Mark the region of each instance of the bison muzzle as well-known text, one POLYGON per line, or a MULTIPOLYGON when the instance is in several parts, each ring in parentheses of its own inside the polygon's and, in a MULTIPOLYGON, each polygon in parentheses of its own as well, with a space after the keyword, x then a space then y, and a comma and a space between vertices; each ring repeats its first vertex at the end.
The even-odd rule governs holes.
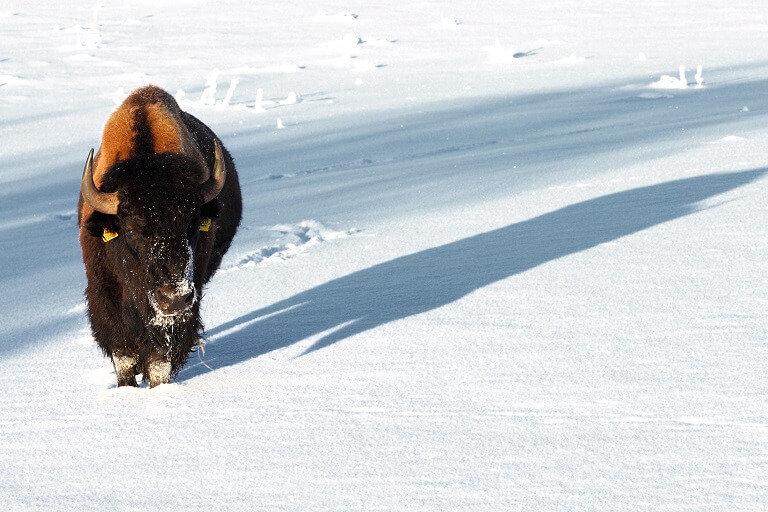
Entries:
POLYGON ((241 196, 237 173, 230 154, 212 131, 195 117, 181 110, 172 96, 157 87, 147 86, 133 92, 109 118, 104 128, 101 145, 97 154, 89 153, 83 173, 78 207, 81 244, 87 279, 86 295, 91 329, 96 342, 113 363, 118 386, 136 386, 139 373, 151 387, 168 382, 185 363, 190 352, 201 344, 203 326, 199 314, 203 287, 216 271, 234 236, 241 218, 241 196))

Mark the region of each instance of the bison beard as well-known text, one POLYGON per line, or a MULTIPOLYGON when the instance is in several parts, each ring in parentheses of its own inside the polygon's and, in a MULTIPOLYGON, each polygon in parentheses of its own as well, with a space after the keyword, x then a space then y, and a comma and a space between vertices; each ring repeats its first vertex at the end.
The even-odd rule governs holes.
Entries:
POLYGON ((235 233, 241 217, 241 199, 237 175, 230 155, 211 131, 194 117, 181 111, 173 98, 158 88, 150 86, 134 92, 107 121, 99 153, 93 161, 90 154, 84 170, 79 205, 80 238, 87 277, 86 295, 91 326, 95 340, 114 365, 118 386, 137 385, 136 376, 141 373, 151 387, 168 382, 186 362, 189 354, 200 342, 203 328, 199 313, 203 286, 215 272, 235 233), (211 220, 203 232, 200 227, 203 218, 211 220))

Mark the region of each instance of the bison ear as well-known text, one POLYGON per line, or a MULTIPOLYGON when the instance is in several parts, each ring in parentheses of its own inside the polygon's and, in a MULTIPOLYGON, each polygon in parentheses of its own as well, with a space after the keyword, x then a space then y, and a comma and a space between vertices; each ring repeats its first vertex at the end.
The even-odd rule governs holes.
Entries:
POLYGON ((214 199, 203 206, 201 212, 201 217, 206 217, 210 219, 215 219, 219 216, 221 209, 221 204, 218 199, 214 199))
POLYGON ((112 215, 107 215, 100 212, 94 212, 85 222, 83 226, 87 230, 90 235, 98 238, 102 238, 105 228, 111 231, 117 232, 118 228, 118 223, 116 217, 112 215))

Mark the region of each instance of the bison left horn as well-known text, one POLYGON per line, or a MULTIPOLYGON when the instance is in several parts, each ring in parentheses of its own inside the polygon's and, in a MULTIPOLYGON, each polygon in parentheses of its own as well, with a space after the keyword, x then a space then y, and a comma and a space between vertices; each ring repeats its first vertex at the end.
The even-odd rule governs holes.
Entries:
POLYGON ((105 193, 97 189, 94 183, 92 171, 93 157, 94 150, 91 149, 87 158, 83 174, 81 185, 81 193, 84 200, 88 204, 95 210, 102 213, 110 215, 117 215, 119 201, 116 193, 105 193))
POLYGON ((224 163, 221 149, 218 141, 214 140, 215 163, 211 177, 201 185, 201 194, 205 204, 216 198, 223 188, 226 180, 226 169, 224 163))

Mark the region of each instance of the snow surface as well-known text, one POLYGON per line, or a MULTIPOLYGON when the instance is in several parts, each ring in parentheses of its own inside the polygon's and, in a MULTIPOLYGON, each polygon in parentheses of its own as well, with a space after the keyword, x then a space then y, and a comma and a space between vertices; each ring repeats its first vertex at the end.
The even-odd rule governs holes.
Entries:
POLYGON ((195 0, 112 2, 4 1, 0 7, 0 221, 2 326, 0 332, 0 502, 5 510, 592 510, 764 510, 768 499, 768 296, 768 60, 768 13, 762 1, 674 2, 339 1, 270 3, 195 0), (172 383, 152 389, 116 389, 111 363, 99 353, 89 333, 82 296, 85 282, 77 239, 76 200, 83 163, 109 113, 135 86, 160 84, 218 133, 233 154, 241 176, 245 206, 243 226, 203 300, 208 342, 172 383), (680 65, 696 81, 679 82, 680 65))

